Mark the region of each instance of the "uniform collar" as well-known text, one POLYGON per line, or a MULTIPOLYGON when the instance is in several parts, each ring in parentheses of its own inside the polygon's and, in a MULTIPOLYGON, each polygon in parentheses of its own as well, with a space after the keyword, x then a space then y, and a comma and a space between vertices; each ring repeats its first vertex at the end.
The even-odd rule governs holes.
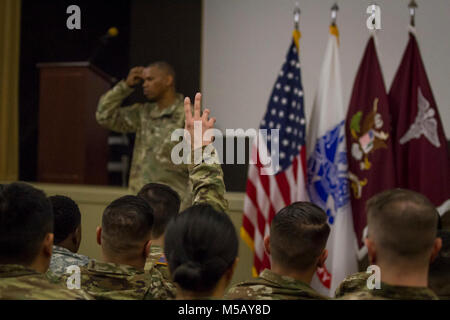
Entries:
POLYGON ((183 101, 183 97, 181 94, 177 93, 176 95, 175 102, 170 106, 162 110, 160 110, 156 102, 154 105, 156 105, 155 106, 150 113, 151 118, 160 118, 164 116, 169 116, 174 113, 174 112, 177 108, 183 101))
POLYGON ((40 275, 40 273, 28 267, 26 267, 22 265, 11 264, 7 264, 5 265, 0 265, 0 278, 17 277, 31 275, 40 275))
POLYGON ((375 296, 380 296, 384 298, 391 299, 397 299, 408 300, 415 299, 423 300, 438 299, 437 295, 430 289, 426 287, 418 287, 402 286, 392 285, 382 282, 381 283, 381 288, 379 289, 369 290, 375 296))
POLYGON ((127 265, 104 262, 93 259, 87 265, 88 272, 89 271, 97 273, 110 274, 118 275, 131 276, 144 273, 144 270, 139 270, 134 267, 127 265))
POLYGON ((262 273, 258 276, 261 278, 272 283, 284 288, 290 288, 297 289, 300 287, 306 290, 310 290, 313 291, 313 289, 307 284, 302 281, 300 281, 288 276, 284 276, 277 274, 272 271, 268 269, 266 269, 262 271, 262 273))
POLYGON ((61 254, 64 255, 75 256, 78 254, 74 253, 66 248, 56 245, 54 245, 53 248, 53 253, 61 254))

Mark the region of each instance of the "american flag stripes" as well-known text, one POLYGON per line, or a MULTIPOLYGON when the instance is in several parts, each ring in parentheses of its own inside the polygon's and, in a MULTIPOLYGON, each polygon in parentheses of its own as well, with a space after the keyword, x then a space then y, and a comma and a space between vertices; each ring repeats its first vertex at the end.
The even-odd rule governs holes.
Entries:
MULTIPOLYGON (((260 125, 260 130, 267 130, 268 136, 264 143, 253 143, 252 163, 249 167, 245 201, 244 208, 243 225, 241 229, 241 236, 254 252, 253 275, 258 275, 264 268, 270 268, 270 260, 264 249, 263 239, 269 234, 271 222, 276 213, 284 207, 296 201, 306 200, 307 196, 305 184, 306 170, 306 155, 305 142, 306 122, 304 110, 303 93, 299 55, 299 47, 300 31, 294 30, 292 42, 271 94, 266 113, 260 125), (273 169, 275 174, 271 175, 264 174, 263 170, 265 161, 261 161, 263 155, 270 154, 278 147, 279 164, 273 169), (278 129, 278 136, 273 137, 269 132, 278 129)), ((258 140, 262 137, 260 133, 258 140)))

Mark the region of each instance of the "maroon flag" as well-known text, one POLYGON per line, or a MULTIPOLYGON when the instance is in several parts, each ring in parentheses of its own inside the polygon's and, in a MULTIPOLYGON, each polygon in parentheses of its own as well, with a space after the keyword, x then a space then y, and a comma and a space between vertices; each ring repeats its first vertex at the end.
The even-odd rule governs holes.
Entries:
POLYGON ((375 38, 371 37, 368 43, 354 83, 353 92, 346 119, 346 129, 349 171, 349 177, 351 188, 351 200, 354 226, 359 246, 363 244, 361 240, 366 221, 365 203, 372 196, 382 191, 395 187, 395 174, 388 98, 375 46, 375 38))
POLYGON ((416 38, 413 33, 410 33, 410 39, 401 63, 394 80, 389 95, 389 100, 392 114, 394 151, 397 175, 396 176, 398 186, 416 191, 425 195, 438 207, 450 198, 450 171, 448 147, 439 113, 425 69, 416 38))

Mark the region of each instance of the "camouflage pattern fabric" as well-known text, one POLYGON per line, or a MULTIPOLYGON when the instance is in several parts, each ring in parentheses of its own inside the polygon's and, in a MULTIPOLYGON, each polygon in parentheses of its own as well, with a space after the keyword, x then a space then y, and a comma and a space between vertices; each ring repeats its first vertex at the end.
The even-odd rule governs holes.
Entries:
MULTIPOLYGON (((131 266, 102 262, 92 259, 86 267, 81 267, 81 288, 97 300, 164 300, 174 298, 176 294, 176 288, 170 283, 166 281, 158 270, 153 269, 146 273, 131 266)), ((66 276, 62 278, 65 280, 66 276)))
POLYGON ((0 265, 0 299, 4 300, 8 299, 9 300, 88 300, 93 299, 82 290, 70 290, 62 284, 58 284, 52 283, 47 279, 45 275, 33 270, 20 265, 0 265))
POLYGON ((129 183, 130 190, 134 195, 146 184, 151 182, 169 185, 179 194, 182 201, 181 208, 186 208, 191 205, 192 200, 190 196, 192 188, 189 183, 187 164, 174 164, 171 159, 172 148, 179 143, 171 141, 171 134, 175 129, 184 128, 185 123, 183 98, 182 94, 177 94, 176 103, 160 111, 156 103, 139 103, 126 107, 121 107, 122 102, 135 90, 127 86, 126 81, 122 81, 100 98, 96 116, 98 123, 109 130, 124 133, 136 133, 136 137, 130 174, 129 183))
POLYGON ((50 272, 57 276, 61 276, 66 272, 66 268, 72 265, 82 266, 86 266, 89 261, 89 257, 75 253, 74 253, 67 249, 59 246, 53 245, 53 251, 48 273, 50 272))
POLYGON ((366 272, 360 272, 355 274, 354 274, 347 277, 342 281, 338 287, 335 292, 335 298, 338 298, 343 296, 347 294, 363 290, 367 287, 367 281, 371 274, 366 272))
POLYGON ((328 298, 319 294, 307 284, 289 277, 276 274, 270 270, 266 269, 257 278, 240 283, 230 289, 224 299, 237 300, 309 300, 313 299, 317 300, 328 299, 328 298))
MULTIPOLYGON (((428 285, 431 290, 438 296, 440 300, 450 300, 450 286, 449 279, 448 275, 436 278, 437 277, 431 277, 429 273, 429 283, 428 285)), ((450 273, 450 269, 446 269, 448 270, 446 272, 450 273)))
POLYGON ((189 167, 189 176, 193 191, 193 204, 206 203, 210 205, 216 210, 224 212, 228 211, 228 203, 225 197, 225 186, 223 178, 223 172, 218 157, 217 152, 215 148, 211 148, 211 152, 205 152, 206 147, 202 147, 202 151, 204 156, 201 163, 194 161, 194 157, 195 151, 191 153, 192 157, 189 167))
POLYGON ((344 300, 411 300, 439 300, 438 296, 430 289, 425 287, 392 286, 381 281, 381 288, 371 290, 366 287, 365 289, 344 295, 338 299, 344 300))
POLYGON ((168 264, 165 257, 163 247, 155 245, 151 245, 150 250, 149 256, 148 257, 144 268, 145 272, 148 272, 155 268, 162 274, 165 280, 170 281, 171 281, 170 272, 168 268, 168 264))

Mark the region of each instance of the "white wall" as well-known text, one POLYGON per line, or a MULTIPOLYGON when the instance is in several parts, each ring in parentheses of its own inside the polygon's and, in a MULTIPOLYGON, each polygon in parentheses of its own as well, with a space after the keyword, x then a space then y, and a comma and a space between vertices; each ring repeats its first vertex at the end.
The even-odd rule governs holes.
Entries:
MULTIPOLYGON (((290 43, 293 26, 293 16, 294 0, 204 0, 202 64, 202 88, 205 104, 218 119, 217 127, 221 129, 230 128, 257 128, 266 108, 269 95, 290 43)), ((416 18, 417 34, 423 58, 439 109, 447 137, 450 136, 450 0, 418 0, 419 7, 416 18)), ((300 28, 302 32, 301 49, 302 78, 305 91, 306 112, 309 113, 317 85, 318 77, 328 36, 328 28, 330 21, 330 9, 335 0, 300 0, 301 15, 300 28)), ((341 56, 344 96, 344 104, 348 106, 354 79, 369 35, 366 25, 368 0, 341 0, 337 2, 341 9, 338 14, 338 24, 341 34, 341 56)), ((379 33, 379 52, 387 89, 389 89, 407 43, 408 39, 409 12, 407 6, 410 0, 377 0, 382 10, 382 29, 379 33)))

